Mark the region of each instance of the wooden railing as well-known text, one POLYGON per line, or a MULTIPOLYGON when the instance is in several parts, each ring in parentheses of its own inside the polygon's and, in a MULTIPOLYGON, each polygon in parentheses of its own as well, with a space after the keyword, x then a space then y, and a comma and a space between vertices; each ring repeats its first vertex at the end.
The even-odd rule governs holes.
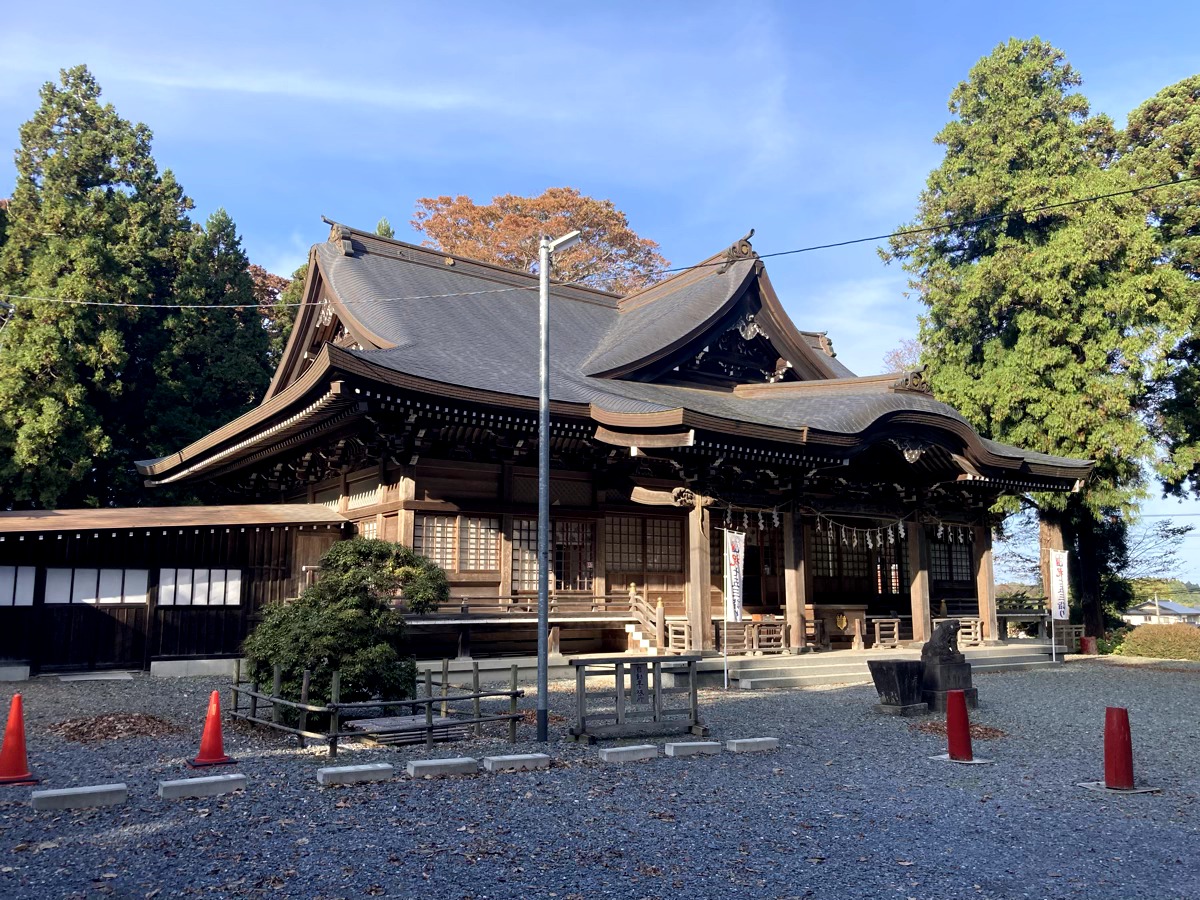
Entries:
POLYGON ((716 627, 719 648, 733 654, 761 654, 786 652, 786 624, 781 621, 760 621, 724 622, 719 620, 714 623, 716 627))
POLYGON ((327 743, 327 756, 336 758, 340 738, 371 738, 383 741, 390 736, 408 738, 420 736, 429 750, 436 739, 449 739, 473 725, 476 738, 483 735, 482 724, 492 722, 507 722, 509 743, 517 742, 517 725, 525 716, 517 708, 517 700, 526 694, 518 686, 518 666, 511 666, 509 690, 481 690, 478 661, 473 665, 472 686, 455 688, 449 681, 449 660, 443 660, 441 681, 434 680, 431 668, 416 679, 412 696, 401 699, 376 699, 360 702, 340 702, 340 671, 332 672, 331 701, 323 704, 309 702, 308 689, 311 673, 305 670, 299 700, 289 700, 282 695, 282 668, 276 664, 273 671, 273 684, 269 694, 256 684, 242 686, 240 663, 236 665, 229 716, 252 724, 295 735, 300 749, 308 739, 327 743), (394 726, 373 728, 370 732, 346 727, 346 715, 395 711, 405 708, 412 713, 411 720, 396 720, 394 726), (491 713, 481 707, 481 700, 506 700, 507 710, 491 713), (326 725, 323 731, 309 729, 309 714, 318 715, 326 725), (471 703, 470 709, 455 714, 449 707, 455 704, 471 703), (434 708, 440 704, 441 716, 435 717, 434 708), (295 725, 286 724, 284 720, 290 717, 296 721, 295 725))

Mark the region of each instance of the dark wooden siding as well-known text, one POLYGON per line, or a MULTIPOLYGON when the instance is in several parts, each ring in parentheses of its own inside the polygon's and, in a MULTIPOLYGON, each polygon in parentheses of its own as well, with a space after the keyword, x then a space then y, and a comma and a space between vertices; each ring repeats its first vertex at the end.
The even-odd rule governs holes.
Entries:
POLYGON ((32 607, 0 607, 0 659, 26 661, 38 669, 68 668, 147 667, 152 660, 234 656, 266 604, 297 595, 300 567, 339 536, 338 529, 250 525, 56 533, 6 536, 0 543, 0 565, 36 566, 39 574, 32 607), (147 604, 44 604, 45 571, 49 568, 100 568, 145 569, 149 571, 149 596, 147 604), (235 569, 242 573, 241 603, 235 606, 159 606, 159 573, 162 568, 235 569))

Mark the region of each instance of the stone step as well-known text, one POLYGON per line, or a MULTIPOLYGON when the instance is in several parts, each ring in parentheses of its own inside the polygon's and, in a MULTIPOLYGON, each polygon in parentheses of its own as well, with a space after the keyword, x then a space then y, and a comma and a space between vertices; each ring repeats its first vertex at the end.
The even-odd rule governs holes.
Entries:
POLYGON ((850 664, 802 667, 773 667, 757 669, 744 669, 735 671, 731 666, 730 674, 731 680, 771 678, 776 677, 790 677, 796 675, 829 676, 834 677, 864 677, 871 678, 869 668, 864 664, 850 664))
POLYGON ((868 672, 860 676, 854 675, 837 676, 817 675, 793 675, 764 678, 746 678, 737 680, 737 686, 744 690, 753 690, 767 688, 806 687, 833 684, 846 684, 871 683, 871 678, 868 672))

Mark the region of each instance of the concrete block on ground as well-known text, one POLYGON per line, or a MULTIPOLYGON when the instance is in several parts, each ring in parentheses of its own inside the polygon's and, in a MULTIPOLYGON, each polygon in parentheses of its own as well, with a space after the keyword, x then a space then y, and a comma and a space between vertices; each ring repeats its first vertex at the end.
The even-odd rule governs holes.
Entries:
POLYGON ((317 780, 319 785, 354 784, 360 783, 384 781, 394 777, 394 768, 389 764, 381 764, 329 767, 324 767, 317 770, 317 780))
POLYGON ((490 772, 525 771, 550 768, 550 757, 545 754, 516 754, 482 758, 485 769, 490 772))
POLYGON ((689 741, 668 743, 665 746, 665 752, 668 757, 684 757, 698 755, 712 755, 719 754, 722 749, 722 743, 714 741, 689 741))
POLYGON ((98 807, 118 805, 127 802, 128 792, 127 785, 123 783, 61 789, 34 791, 31 795, 33 808, 40 811, 98 807))
POLYGON ((652 745, 638 745, 609 748, 603 748, 599 750, 599 757, 602 762, 615 763, 621 763, 639 761, 658 758, 658 746, 652 745))
POLYGON ((419 760, 410 760, 406 767, 407 774, 411 777, 476 774, 479 769, 479 762, 474 758, 463 757, 458 758, 419 760))
POLYGON ((30 666, 22 664, 6 663, 0 665, 0 682, 27 681, 30 677, 30 666))
POLYGON ((159 782, 159 797, 166 800, 210 797, 245 789, 247 785, 247 777, 241 774, 224 774, 221 775, 159 782))
POLYGON ((779 739, 770 737, 757 738, 730 740, 726 742, 726 748, 731 752, 739 753, 750 752, 760 752, 776 750, 779 746, 779 739))

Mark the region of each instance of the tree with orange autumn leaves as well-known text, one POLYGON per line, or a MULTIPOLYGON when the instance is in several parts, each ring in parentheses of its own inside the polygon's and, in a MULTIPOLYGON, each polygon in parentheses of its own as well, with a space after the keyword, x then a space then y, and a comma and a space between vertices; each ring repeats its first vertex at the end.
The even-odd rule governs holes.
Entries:
POLYGON ((536 272, 540 237, 556 237, 576 229, 582 232, 583 238, 579 245, 555 255, 553 277, 625 294, 661 279, 668 264, 654 241, 641 237, 630 228, 626 215, 611 202, 582 195, 576 188, 549 188, 538 197, 523 197, 510 194, 494 197, 490 204, 478 204, 465 195, 418 199, 412 226, 426 235, 425 245, 447 252, 527 272, 536 272))

